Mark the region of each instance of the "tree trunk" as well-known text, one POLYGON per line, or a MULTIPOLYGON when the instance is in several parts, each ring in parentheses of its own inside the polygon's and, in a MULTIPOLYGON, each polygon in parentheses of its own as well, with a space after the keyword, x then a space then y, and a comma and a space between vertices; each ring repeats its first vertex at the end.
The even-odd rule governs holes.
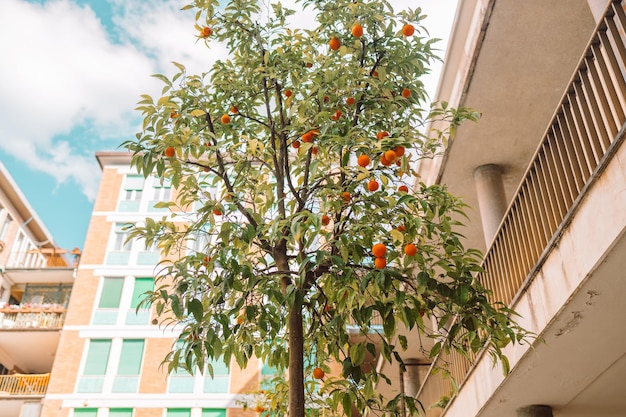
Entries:
POLYGON ((289 312, 289 408, 288 412, 290 417, 305 417, 304 383, 303 338, 302 302, 300 294, 296 294, 294 303, 289 312))

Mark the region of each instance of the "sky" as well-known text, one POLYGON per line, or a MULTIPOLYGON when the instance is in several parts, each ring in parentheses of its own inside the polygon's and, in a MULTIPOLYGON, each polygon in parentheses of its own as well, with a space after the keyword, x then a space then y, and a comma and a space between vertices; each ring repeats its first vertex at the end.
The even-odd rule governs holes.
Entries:
MULTIPOLYGON (((134 137, 140 130, 141 118, 135 107, 143 93, 159 96, 161 83, 150 76, 156 73, 173 74, 172 60, 186 65, 189 73, 205 72, 216 57, 226 56, 218 46, 208 51, 202 42, 196 42, 193 11, 180 11, 186 0, 0 0, 0 158, 61 249, 82 248, 100 179, 101 171, 95 158, 95 152, 117 150, 120 143, 134 137)), ((443 39, 438 45, 442 59, 458 0, 391 0, 395 10, 421 7, 427 16, 425 23, 431 37, 443 39)), ((431 96, 435 93, 440 65, 434 65, 430 75, 424 81, 431 96)), ((293 0, 282 0, 288 7, 293 0)))

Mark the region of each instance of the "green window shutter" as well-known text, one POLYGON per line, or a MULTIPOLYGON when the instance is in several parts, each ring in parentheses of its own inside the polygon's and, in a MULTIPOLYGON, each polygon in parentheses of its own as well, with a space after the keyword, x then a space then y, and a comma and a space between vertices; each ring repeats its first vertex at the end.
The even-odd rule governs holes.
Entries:
POLYGON ((135 281, 132 298, 131 304, 131 308, 135 309, 145 297, 145 293, 154 289, 154 278, 136 278, 135 281))
POLYGON ((131 408, 113 408, 109 409, 109 417, 132 417, 133 409, 131 408))
POLYGON ((74 411, 73 415, 76 417, 97 417, 97 408, 82 408, 80 409, 74 409, 74 411))
POLYGON ((124 280, 123 278, 104 278, 100 300, 97 308, 119 308, 121 296, 124 280))
POLYGON ((226 417, 226 410, 224 409, 202 409, 202 417, 226 417))
POLYGON ((139 375, 140 373, 143 353, 144 345, 144 340, 126 339, 128 340, 123 340, 122 348, 120 356, 120 360, 117 375, 139 375))
POLYGON ((180 408, 169 408, 167 411, 167 417, 190 417, 191 411, 190 409, 180 408))
POLYGON ((106 372, 110 351, 111 345, 111 340, 92 339, 90 342, 84 370, 84 375, 104 375, 106 372))

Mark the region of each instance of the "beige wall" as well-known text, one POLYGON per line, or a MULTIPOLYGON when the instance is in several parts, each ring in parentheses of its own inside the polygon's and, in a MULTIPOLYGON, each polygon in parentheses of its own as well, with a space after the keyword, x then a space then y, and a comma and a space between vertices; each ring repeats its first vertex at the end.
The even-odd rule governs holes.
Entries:
POLYGON ((51 376, 47 392, 48 394, 65 393, 73 392, 76 384, 80 361, 84 349, 85 339, 78 337, 78 331, 64 330, 59 345, 53 367, 51 372, 51 376))

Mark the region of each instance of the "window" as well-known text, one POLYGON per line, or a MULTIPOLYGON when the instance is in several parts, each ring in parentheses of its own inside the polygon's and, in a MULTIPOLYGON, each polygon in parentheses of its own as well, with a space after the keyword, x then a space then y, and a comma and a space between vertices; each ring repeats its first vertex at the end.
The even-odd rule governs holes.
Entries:
POLYGON ((166 417, 190 417, 191 413, 191 409, 177 408, 168 408, 167 411, 166 417))
POLYGON ((116 223, 114 231, 113 241, 111 245, 111 249, 107 256, 107 264, 112 265, 125 265, 129 263, 131 246, 132 246, 131 242, 126 240, 129 238, 129 231, 124 229, 127 224, 121 223, 116 223))
POLYGON ((120 303, 124 282, 124 278, 104 278, 100 295, 100 299, 92 321, 93 324, 103 325, 115 324, 117 320, 120 303))
POLYGON ((133 408, 113 408, 109 409, 109 417, 132 417, 133 412, 133 408))
POLYGON ((143 304, 141 309, 137 308, 145 296, 145 293, 154 289, 154 279, 151 277, 128 277, 124 278, 110 277, 104 277, 100 291, 99 300, 92 321, 93 325, 147 325, 150 321, 150 307, 143 304), (125 313, 120 315, 120 310, 125 313))
POLYGON ((139 211, 144 185, 144 180, 143 176, 137 175, 128 175, 125 179, 122 200, 119 204, 118 211, 139 211))
POLYGON ((204 417, 226 417, 226 410, 224 409, 202 409, 202 413, 201 416, 204 417))
POLYGON ((0 240, 5 240, 10 225, 13 220, 11 216, 7 214, 6 218, 5 218, 1 228, 0 231, 0 240))
POLYGON ((96 408, 83 408, 79 409, 74 409, 73 413, 74 417, 97 417, 97 413, 98 409, 96 408))
POLYGON ((213 370, 213 378, 211 378, 210 374, 207 370, 204 375, 203 393, 225 393, 229 392, 229 371, 222 359, 210 362, 213 370))
POLYGON ((144 340, 139 340, 127 339, 122 341, 122 345, 117 373, 114 379, 112 392, 117 393, 133 393, 137 392, 138 386, 144 347, 144 340))
POLYGON ((171 199, 171 184, 167 179, 161 184, 159 179, 155 177, 153 180, 153 192, 152 197, 149 203, 149 211, 167 211, 167 208, 155 208, 154 205, 159 202, 169 202, 171 199))
POLYGON ((145 297, 145 293, 154 289, 154 279, 150 277, 151 278, 135 278, 130 306, 130 308, 127 312, 126 319, 126 324, 131 325, 139 325, 148 324, 150 321, 150 309, 147 305, 143 304, 140 309, 137 309, 145 297))
POLYGON ((94 339, 89 342, 88 351, 82 375, 79 379, 77 390, 78 393, 91 393, 102 392, 104 384, 104 378, 106 373, 112 341, 101 339, 94 339))
POLYGON ((149 247, 145 247, 145 242, 142 242, 141 250, 137 253, 137 265, 155 265, 159 263, 161 255, 159 248, 154 244, 149 247))

